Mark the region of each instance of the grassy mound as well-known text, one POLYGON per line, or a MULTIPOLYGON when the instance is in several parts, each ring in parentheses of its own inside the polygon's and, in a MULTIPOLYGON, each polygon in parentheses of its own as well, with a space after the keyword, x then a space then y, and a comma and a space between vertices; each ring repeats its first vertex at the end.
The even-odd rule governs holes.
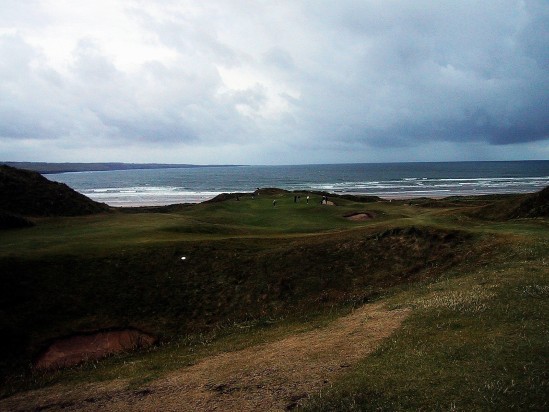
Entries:
POLYGON ((106 205, 95 202, 71 189, 67 185, 50 181, 36 172, 19 169, 10 166, 0 165, 0 210, 25 216, 74 216, 105 212, 110 208, 106 205))
POLYGON ((549 186, 539 192, 522 195, 483 196, 479 198, 479 208, 472 210, 470 215, 478 218, 494 220, 505 220, 525 218, 549 217, 549 186))
POLYGON ((520 202, 509 216, 511 218, 526 218, 545 217, 549 217, 549 186, 540 192, 528 195, 520 202))

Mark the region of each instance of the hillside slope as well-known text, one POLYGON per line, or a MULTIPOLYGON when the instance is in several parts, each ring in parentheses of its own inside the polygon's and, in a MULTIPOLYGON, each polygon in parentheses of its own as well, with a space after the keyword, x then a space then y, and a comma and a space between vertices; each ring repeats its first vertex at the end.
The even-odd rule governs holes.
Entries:
POLYGON ((547 187, 539 192, 527 195, 510 214, 509 218, 522 218, 545 217, 549 217, 549 187, 547 187))
POLYGON ((515 194, 496 196, 490 196, 480 197, 480 199, 488 203, 471 213, 472 216, 483 219, 496 220, 506 220, 528 218, 534 218, 549 217, 549 187, 538 192, 526 194, 515 194))
POLYGON ((64 184, 50 181, 36 172, 14 168, 9 166, 0 165, 0 210, 25 216, 72 216, 85 215, 104 212, 110 210, 107 205, 96 202, 73 190, 64 184))

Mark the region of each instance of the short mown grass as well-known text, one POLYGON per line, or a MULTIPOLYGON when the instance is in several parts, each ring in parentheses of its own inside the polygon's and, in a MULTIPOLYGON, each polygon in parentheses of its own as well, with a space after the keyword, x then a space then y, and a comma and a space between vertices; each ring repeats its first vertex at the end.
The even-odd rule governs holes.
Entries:
POLYGON ((226 239, 230 237, 260 237, 308 235, 321 233, 334 230, 346 230, 380 223, 391 217, 403 216, 397 208, 387 209, 385 202, 370 204, 358 204, 344 199, 338 200, 338 207, 320 205, 320 197, 313 196, 307 205, 302 195, 301 203, 293 203, 293 194, 277 196, 277 207, 272 206, 273 197, 259 196, 254 200, 249 196, 242 197, 240 201, 230 200, 223 202, 199 204, 173 212, 154 213, 148 212, 138 213, 114 213, 77 217, 35 219, 38 224, 34 227, 23 230, 0 231, 0 257, 7 256, 36 257, 45 255, 68 254, 78 255, 93 253, 103 253, 107 250, 125 249, 135 246, 161 244, 168 242, 210 240, 226 239), (343 217, 345 213, 357 209, 375 210, 378 214, 376 220, 369 222, 351 222, 343 217), (386 216, 388 209, 391 215, 386 216))

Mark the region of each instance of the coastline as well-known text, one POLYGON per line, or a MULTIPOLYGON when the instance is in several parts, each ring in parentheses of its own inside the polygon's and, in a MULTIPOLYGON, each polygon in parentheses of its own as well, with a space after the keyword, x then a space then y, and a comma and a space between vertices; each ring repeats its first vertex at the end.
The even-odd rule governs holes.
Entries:
POLYGON ((155 206, 175 204, 199 203, 209 200, 222 193, 250 193, 258 188, 279 188, 284 190, 300 192, 322 192, 333 195, 374 196, 389 200, 424 198, 441 198, 453 196, 471 196, 516 193, 532 193, 549 186, 549 161, 527 162, 430 163, 360 164, 293 166, 204 167, 194 168, 89 172, 47 175, 48 179, 66 184, 73 189, 93 200, 117 207, 155 206))

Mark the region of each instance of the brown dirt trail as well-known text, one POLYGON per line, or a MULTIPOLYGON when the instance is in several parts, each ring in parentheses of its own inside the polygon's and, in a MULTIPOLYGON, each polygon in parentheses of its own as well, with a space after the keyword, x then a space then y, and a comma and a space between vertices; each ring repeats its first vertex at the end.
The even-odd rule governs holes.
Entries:
POLYGON ((409 313, 408 309, 388 310, 383 304, 377 303, 364 306, 322 328, 242 350, 208 357, 191 366, 183 368, 155 381, 140 390, 129 390, 125 381, 82 385, 78 387, 58 386, 18 394, 0 401, 0 410, 78 410, 91 411, 99 410, 122 411, 130 410, 151 411, 161 410, 166 411, 275 411, 291 409, 299 404, 302 400, 326 387, 349 367, 372 352, 380 343, 397 329, 409 313))

